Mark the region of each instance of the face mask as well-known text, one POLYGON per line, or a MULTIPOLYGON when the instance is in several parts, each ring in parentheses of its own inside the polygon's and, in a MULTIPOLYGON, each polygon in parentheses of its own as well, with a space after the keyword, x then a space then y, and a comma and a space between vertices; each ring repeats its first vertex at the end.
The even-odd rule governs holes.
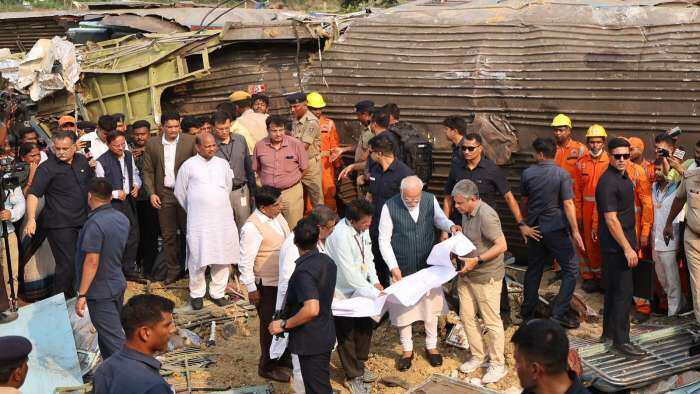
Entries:
POLYGON ((591 156, 595 158, 596 158, 602 155, 603 150, 601 148, 601 150, 596 153, 595 153, 591 150, 589 151, 591 156))

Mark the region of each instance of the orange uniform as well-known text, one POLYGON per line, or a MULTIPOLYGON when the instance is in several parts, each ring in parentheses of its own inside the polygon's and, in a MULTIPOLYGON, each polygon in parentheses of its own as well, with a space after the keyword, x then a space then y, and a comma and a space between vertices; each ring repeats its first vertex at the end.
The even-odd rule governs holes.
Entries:
POLYGON ((593 240, 593 233, 598 233, 598 218, 595 200, 595 192, 599 179, 609 166, 609 157, 605 151, 597 158, 592 157, 588 151, 577 161, 574 171, 574 193, 577 219, 579 223, 583 223, 583 231, 582 235, 586 250, 582 255, 583 259, 578 263, 583 280, 601 280, 601 255, 599 242, 593 240))
POLYGON ((583 143, 570 139, 568 143, 563 147, 558 145, 555 157, 555 164, 564 169, 570 174, 573 180, 577 161, 589 151, 583 143))
POLYGON ((339 159, 332 163, 330 160, 331 151, 335 148, 339 147, 340 143, 339 136, 334 121, 322 114, 319 120, 321 133, 320 140, 322 175, 322 187, 325 205, 336 211, 336 178, 335 169, 341 164, 339 159))
MULTIPOLYGON (((627 173, 634 185, 635 197, 635 222, 640 258, 651 258, 648 247, 644 249, 641 247, 642 239, 649 239, 654 217, 653 211, 652 192, 652 184, 649 180, 647 171, 643 166, 630 162, 627 168, 627 173)), ((651 313, 651 306, 648 300, 635 297, 635 308, 638 312, 647 314, 651 313)))

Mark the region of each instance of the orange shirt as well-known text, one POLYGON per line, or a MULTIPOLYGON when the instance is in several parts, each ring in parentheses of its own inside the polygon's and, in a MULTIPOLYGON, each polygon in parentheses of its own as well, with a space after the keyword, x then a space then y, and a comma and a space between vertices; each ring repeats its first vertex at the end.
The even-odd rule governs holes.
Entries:
POLYGON ((646 170, 640 165, 630 162, 627 169, 627 173, 634 184, 635 198, 635 206, 637 233, 645 238, 649 237, 653 222, 652 184, 649 180, 646 170))
POLYGON ((555 157, 555 163, 560 167, 566 170, 570 174, 573 179, 577 161, 585 155, 588 151, 586 147, 583 143, 570 139, 568 143, 563 147, 558 145, 555 157))
MULTIPOLYGON (((340 145, 339 136, 337 132, 336 126, 333 120, 322 114, 319 120, 321 134, 320 139, 320 146, 323 166, 324 168, 331 167, 329 159, 330 153, 332 149, 336 148, 340 145)), ((339 160, 332 165, 334 167, 341 165, 339 160)))
MULTIPOLYGON (((590 203, 595 204, 595 192, 599 179, 609 166, 609 158, 606 152, 602 152, 598 158, 592 157, 588 151, 578 161, 575 166, 574 174, 574 193, 577 219, 580 221, 584 219, 582 216, 584 203, 590 203)), ((593 228, 597 229, 597 221, 593 218, 586 218, 586 220, 594 219, 594 224, 593 228)))

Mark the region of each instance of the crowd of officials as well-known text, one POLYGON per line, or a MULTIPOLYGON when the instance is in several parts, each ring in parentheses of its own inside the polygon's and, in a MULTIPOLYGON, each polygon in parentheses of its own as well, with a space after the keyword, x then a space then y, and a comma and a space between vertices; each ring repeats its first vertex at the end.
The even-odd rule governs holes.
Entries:
MULTIPOLYGON (((226 290, 232 265, 236 266, 260 319, 259 376, 272 380, 293 383, 296 392, 330 393, 330 353, 336 348, 344 371, 346 387, 353 393, 370 392, 377 375, 365 366, 376 321, 368 317, 334 317, 330 308, 334 299, 382 296, 385 288, 427 267, 426 260, 437 242, 461 232, 476 246, 470 253, 456 244, 451 255, 458 272, 459 313, 472 354, 459 368, 464 374, 486 368, 481 382, 496 383, 506 375, 504 324, 523 324, 513 337, 518 375, 526 393, 556 386, 555 392, 587 392, 566 368, 568 343, 564 329, 580 325, 568 307, 580 277, 583 291, 605 293, 603 341, 625 357, 645 357, 645 352, 630 343, 629 328, 632 307, 634 323, 644 321, 652 311, 674 315, 690 310, 691 300, 700 321, 696 281, 700 276, 700 141, 695 148, 695 158, 684 162, 675 130, 656 136, 654 162, 645 160, 643 142, 637 138, 609 137, 600 124, 588 128, 585 145, 572 139, 572 120, 560 113, 552 122, 554 138, 536 138, 532 144, 536 162, 522 173, 519 204, 502 169, 485 155, 483 138, 459 115, 443 120, 445 135, 454 147, 442 206, 409 164, 398 106, 361 101, 354 107, 363 131, 355 147, 342 147, 334 122, 323 114, 324 98, 318 93, 287 95, 293 119, 268 114, 269 99, 237 90, 211 117, 196 118, 167 112, 161 116, 158 135, 151 136, 152 125, 141 119, 128 124, 122 114, 101 116, 92 131, 72 117, 62 117, 48 144, 31 127, 21 131, 15 160, 28 163, 28 177, 6 193, 0 219, 7 222, 12 247, 17 249, 18 235, 50 249, 55 266, 51 293, 77 297, 76 312, 82 317, 87 305, 105 361, 95 375, 95 392, 167 392, 152 354, 164 349, 173 330, 171 302, 155 296, 136 296, 124 304, 126 281, 161 280, 168 285, 188 275, 191 307, 201 309, 207 294, 215 305, 229 305, 226 290), (519 317, 512 316, 505 281, 504 255, 508 247, 496 206, 498 198, 504 199, 528 247, 528 262, 519 317), (662 301, 633 299, 633 270, 644 258, 653 261, 662 301), (548 320, 537 319, 538 292, 545 268, 552 266, 561 283, 548 320), (336 180, 355 175, 360 198, 341 205, 336 197, 336 180), (279 358, 269 357, 274 335, 288 334, 287 351, 279 358), (354 162, 341 170, 341 155, 354 149, 354 162), (689 273, 690 291, 681 286, 683 273, 689 273), (20 235, 10 224, 22 222, 20 235)), ((398 371, 410 370, 415 356, 413 323, 424 322, 426 360, 435 368, 443 363, 438 348, 438 318, 447 308, 442 288, 434 288, 411 307, 389 307, 389 320, 398 330, 402 352, 395 360, 398 371)), ((18 352, 0 356, 0 381, 20 386, 31 346, 22 345, 18 352)), ((2 254, 4 285, 0 295, 0 319, 12 320, 8 307, 9 282, 19 289, 17 253, 7 262, 2 254)))

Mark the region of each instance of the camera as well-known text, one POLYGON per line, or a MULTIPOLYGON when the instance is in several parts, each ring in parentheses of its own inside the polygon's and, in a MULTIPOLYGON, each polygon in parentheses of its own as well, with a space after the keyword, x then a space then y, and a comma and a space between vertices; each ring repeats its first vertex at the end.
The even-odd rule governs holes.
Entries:
POLYGON ((28 165, 25 163, 15 163, 13 158, 9 157, 0 158, 0 173, 2 185, 1 189, 8 190, 21 186, 21 179, 25 179, 28 175, 28 165))
POLYGON ((667 135, 675 139, 676 138, 682 133, 682 130, 678 127, 677 126, 671 129, 666 132, 667 135))
POLYGON ((670 157, 670 153, 668 150, 661 148, 657 151, 660 157, 664 157, 666 158, 670 157))

